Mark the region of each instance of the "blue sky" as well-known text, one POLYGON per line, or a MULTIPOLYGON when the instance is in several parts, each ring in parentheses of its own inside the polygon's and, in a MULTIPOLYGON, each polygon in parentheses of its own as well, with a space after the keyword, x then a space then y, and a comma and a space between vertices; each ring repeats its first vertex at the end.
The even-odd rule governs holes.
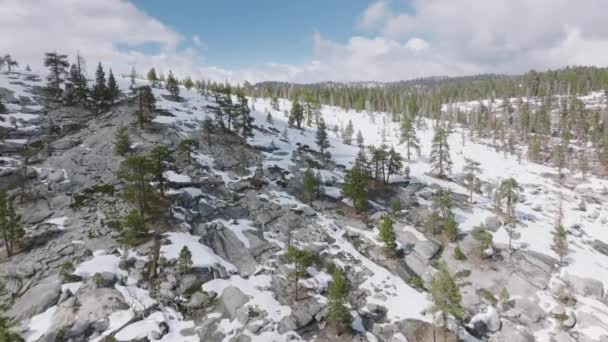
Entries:
POLYGON ((263 0, 259 1, 243 0, 208 1, 186 0, 177 2, 162 0, 137 0, 133 2, 137 7, 156 18, 186 37, 198 36, 203 44, 202 51, 208 63, 228 68, 238 68, 253 64, 259 64, 268 62, 287 63, 302 63, 312 57, 313 45, 312 36, 316 29, 326 38, 345 42, 353 33, 353 29, 359 16, 372 2, 367 0, 319 0, 295 1, 263 0))
POLYGON ((194 78, 236 82, 270 80, 300 82, 339 81, 394 81, 439 75, 454 76, 488 73, 521 73, 532 69, 543 70, 571 65, 590 65, 605 66, 608 62, 608 27, 605 23, 608 1, 592 0, 280 0, 85 0, 48 0, 42 1, 0 0, 0 51, 11 53, 21 64, 43 69, 41 56, 47 51, 59 51, 73 57, 78 52, 87 59, 91 68, 101 61, 118 73, 128 73, 131 67, 143 72, 152 67, 165 72, 171 70, 179 77, 190 76, 194 78), (193 42, 196 35, 201 44, 193 42))

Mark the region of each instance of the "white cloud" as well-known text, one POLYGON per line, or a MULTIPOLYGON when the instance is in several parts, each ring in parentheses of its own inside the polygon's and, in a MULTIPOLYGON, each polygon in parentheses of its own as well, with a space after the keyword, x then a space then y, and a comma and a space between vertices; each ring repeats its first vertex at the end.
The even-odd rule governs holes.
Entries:
POLYGON ((360 17, 358 22, 358 26, 364 29, 373 29, 377 27, 391 15, 388 1, 379 1, 370 5, 363 13, 360 17))
POLYGON ((41 66, 44 51, 56 50, 73 56, 78 51, 86 57, 92 70, 99 60, 111 65, 116 73, 128 72, 132 64, 142 73, 153 66, 166 73, 171 68, 178 76, 187 74, 195 78, 237 81, 275 80, 305 82, 328 80, 343 81, 368 80, 390 81, 435 75, 460 75, 486 72, 503 73, 523 72, 531 68, 544 69, 576 64, 591 64, 605 66, 608 61, 608 25, 604 25, 604 14, 608 12, 608 1, 588 0, 410 0, 407 12, 394 10, 399 0, 381 0, 371 5, 359 16, 356 27, 364 31, 342 42, 325 39, 318 31, 313 34, 313 59, 300 64, 272 63, 231 70, 209 65, 200 53, 204 43, 197 34, 187 39, 164 24, 124 0, 0 0, 0 53, 10 52, 24 65, 41 66), (185 45, 193 48, 179 48, 185 45))

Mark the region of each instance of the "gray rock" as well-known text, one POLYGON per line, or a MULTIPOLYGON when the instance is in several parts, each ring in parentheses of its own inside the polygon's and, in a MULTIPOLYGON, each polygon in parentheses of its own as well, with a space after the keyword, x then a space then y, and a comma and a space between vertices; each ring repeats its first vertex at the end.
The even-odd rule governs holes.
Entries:
POLYGON ((249 301, 249 297, 243 293, 241 291, 238 287, 230 286, 225 288, 220 297, 221 304, 221 309, 225 316, 231 319, 236 318, 237 310, 242 306, 249 301))
POLYGON ((44 311, 57 303, 61 294, 61 283, 58 276, 54 275, 46 278, 31 288, 23 295, 16 300, 11 310, 11 314, 19 321, 28 319, 44 311))
POLYGON ((414 253, 418 254, 422 258, 428 260, 432 259, 436 255, 440 248, 440 244, 434 241, 429 239, 430 240, 425 240, 419 241, 415 244, 414 249, 414 253))
POLYGON ((504 315, 515 318, 522 322, 527 324, 536 323, 545 317, 545 313, 540 306, 536 303, 527 298, 518 298, 511 301, 513 304, 513 309, 508 310, 504 315))
POLYGON ((564 282, 565 280, 575 292, 583 296, 591 296, 597 299, 602 299, 604 292, 603 282, 595 279, 579 277, 571 274, 566 274, 563 278, 564 282))
POLYGON ((592 247, 598 252, 608 256, 608 244, 602 241, 595 239, 591 244, 592 247))
POLYGON ((533 335, 523 327, 516 327, 510 324, 506 325, 503 325, 502 329, 498 332, 489 337, 489 342, 535 342, 535 339, 533 335))
POLYGON ((497 232, 500 227, 502 226, 502 222, 500 220, 497 216, 489 216, 484 220, 484 225, 486 229, 493 232, 497 232))
POLYGON ((186 306, 193 308, 198 308, 203 307, 209 304, 211 300, 209 296, 203 292, 197 291, 191 295, 189 300, 186 304, 186 306))
POLYGON ((258 264, 253 255, 232 231, 219 224, 208 225, 206 234, 202 236, 201 241, 212 249, 216 254, 230 262, 236 266, 242 275, 251 274, 257 269, 258 264))
POLYGON ((81 141, 76 140, 72 139, 64 139, 62 140, 57 140, 50 144, 50 148, 53 150, 66 150, 72 148, 81 144, 81 141))
POLYGON ((183 276, 182 276, 179 282, 179 287, 180 293, 184 294, 185 293, 190 290, 196 287, 200 288, 202 284, 201 282, 196 275, 192 274, 187 274, 183 276))

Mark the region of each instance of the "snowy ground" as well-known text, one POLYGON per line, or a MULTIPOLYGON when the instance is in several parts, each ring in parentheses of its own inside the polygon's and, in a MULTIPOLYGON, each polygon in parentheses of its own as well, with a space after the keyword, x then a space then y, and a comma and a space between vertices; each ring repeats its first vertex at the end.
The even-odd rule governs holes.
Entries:
MULTIPOLYGON (((522 236, 514 242, 516 247, 530 250, 556 257, 551 245, 559 206, 559 197, 563 196, 564 222, 569 231, 570 250, 562 272, 599 280, 608 286, 608 257, 595 251, 588 243, 595 239, 608 241, 606 226, 608 215, 606 207, 608 181, 593 177, 572 188, 561 187, 556 180, 557 169, 526 161, 518 161, 516 157, 497 152, 482 141, 476 142, 462 136, 457 128, 449 137, 454 175, 461 174, 465 157, 480 161, 483 172, 480 178, 485 182, 495 184, 501 179, 513 177, 523 186, 525 200, 517 205, 518 231, 522 236), (586 211, 579 210, 578 203, 584 198, 598 198, 596 204, 588 201, 586 211)), ((331 248, 331 254, 344 253, 373 274, 360 286, 374 294, 380 290, 385 297, 370 296, 366 301, 386 306, 388 319, 396 321, 404 318, 431 319, 422 312, 430 306, 426 295, 412 288, 400 278, 362 255, 342 236, 342 232, 330 217, 320 214, 316 223, 337 241, 331 248)), ((278 133, 257 133, 249 142, 254 145, 277 146, 278 152, 266 153, 265 166, 277 165, 285 169, 292 167, 291 154, 300 143, 314 148, 315 129, 311 127, 300 130, 289 128, 283 110, 290 110, 290 102, 281 100, 281 111, 272 110, 267 99, 257 99, 253 114, 256 125, 274 128, 278 133), (267 113, 271 113, 273 124, 266 122, 267 113), (282 137, 286 130, 287 141, 282 137)), ((391 121, 387 114, 349 111, 323 105, 322 112, 328 127, 345 127, 350 119, 356 132, 360 130, 364 136, 366 145, 386 143, 405 155, 405 147, 399 144, 399 123, 391 121)), ((270 278, 265 275, 252 276, 246 279, 233 274, 230 278, 214 280, 203 285, 205 290, 220 293, 228 286, 235 286, 251 298, 249 303, 268 311, 270 320, 277 322, 290 313, 290 309, 278 303, 269 288, 270 278)), ((167 93, 161 89, 154 89, 158 107, 170 111, 174 116, 159 116, 154 121, 172 126, 186 134, 197 129, 204 118, 210 115, 204 107, 211 102, 195 91, 182 89, 183 102, 168 101, 159 96, 167 93)), ((162 247, 161 253, 169 259, 175 259, 184 245, 192 250, 194 266, 223 265, 227 270, 235 271, 235 267, 215 254, 189 233, 168 233, 171 244, 162 247)), ((410 165, 412 181, 447 187, 456 193, 467 194, 467 190, 454 182, 439 180, 430 176, 428 158, 434 130, 430 121, 424 120, 424 127, 417 129, 421 145, 421 156, 415 155, 410 165)), ((123 328, 116 336, 118 340, 146 336, 159 319, 170 323, 172 334, 164 336, 163 341, 182 340, 189 341, 189 337, 175 335, 179 327, 192 325, 170 309, 162 309, 142 320, 123 328)), ((456 218, 462 231, 468 231, 493 214, 493 201, 485 195, 475 195, 475 203, 471 211, 456 210, 456 218)), ((124 276, 117 267, 118 257, 99 252, 90 260, 78 266, 75 273, 87 277, 100 270, 111 272, 124 276)), ((350 167, 358 150, 355 146, 344 145, 334 133, 330 131, 332 157, 337 163, 350 167)), ((579 311, 591 311, 604 322, 608 322, 608 306, 596 300, 579 298, 579 311)), ((31 332, 27 340, 32 341, 49 327, 48 317, 54 313, 52 308, 30 320, 31 332)), ((574 328, 592 338, 608 333, 607 325, 580 325, 574 328)), ((267 196, 271 200, 300 207, 306 205, 286 193, 275 191, 267 196)), ((227 228, 232 229, 245 245, 249 243, 243 232, 251 228, 249 223, 243 221, 236 225, 223 221, 227 228)), ((267 333, 253 337, 256 341, 286 340, 288 336, 267 333)), ((506 244, 508 240, 507 232, 502 228, 493 235, 496 244, 506 244)), ((131 314, 128 310, 111 318, 111 327, 116 327, 131 314)), ((342 172, 323 170, 322 177, 343 180, 342 172)), ((190 181, 188 176, 170 172, 170 179, 177 183, 190 181)), ((194 154, 195 159, 209 166, 213 165, 211 156, 194 154)), ((547 293, 540 291, 536 296, 546 301, 549 306, 554 304, 547 293)), ((224 320, 221 326, 230 331, 239 323, 224 320)), ((549 334, 543 331, 536 334, 537 341, 549 341, 549 334)), ((326 193, 333 197, 339 196, 339 188, 325 188, 326 193)), ((228 182, 236 181, 223 172, 211 169, 228 182)), ((371 241, 378 234, 377 230, 365 232, 371 241)), ((319 283, 327 282, 327 277, 319 274, 319 283)), ((126 88, 128 80, 121 79, 121 87, 126 88)), ((412 227, 398 227, 416 232, 412 227)), ((355 320, 354 328, 362 328, 355 320)), ((570 177, 581 177, 570 173, 570 177)), ((589 98, 596 100, 593 94, 589 98)))

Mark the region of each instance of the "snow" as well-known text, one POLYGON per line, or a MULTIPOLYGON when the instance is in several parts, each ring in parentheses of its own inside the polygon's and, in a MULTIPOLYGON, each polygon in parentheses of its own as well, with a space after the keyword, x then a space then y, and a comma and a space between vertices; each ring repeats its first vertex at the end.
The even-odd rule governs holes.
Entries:
MULTIPOLYGON (((112 254, 96 254, 93 258, 82 263, 77 266, 74 272, 74 274, 82 277, 87 278, 92 276, 97 273, 102 273, 107 272, 115 274, 119 277, 126 276, 129 274, 127 272, 119 268, 120 261, 120 257, 112 254)), ((106 253, 103 250, 102 253, 106 253)))
POLYGON ((163 175, 166 177, 169 182, 178 183, 191 183, 192 181, 190 177, 189 176, 176 173, 175 171, 169 170, 170 171, 165 171, 163 175))
POLYGON ((53 316, 57 310, 57 306, 52 306, 42 313, 31 318, 28 327, 28 333, 26 336, 26 342, 34 342, 41 338, 44 334, 50 330, 53 326, 52 321, 53 316))
POLYGON ((215 279, 207 283, 203 284, 203 290, 207 292, 211 291, 220 294, 229 286, 234 286, 238 288, 245 294, 249 296, 250 300, 244 305, 255 306, 268 313, 268 318, 275 322, 279 322, 283 318, 291 314, 291 309, 287 306, 281 305, 274 297, 273 293, 269 290, 271 286, 272 277, 268 275, 260 275, 252 276, 247 279, 235 275, 227 279, 215 279))
POLYGON ((235 224, 234 221, 229 221, 218 219, 212 222, 217 222, 221 224, 232 231, 243 244, 248 248, 250 247, 250 243, 249 239, 245 236, 244 232, 252 230, 258 230, 253 226, 253 222, 248 220, 238 220, 235 224))
POLYGON ((166 236, 171 242, 171 244, 161 246, 160 254, 168 259, 178 259, 180 252, 185 245, 188 248, 192 254, 193 267, 206 267, 220 265, 230 272, 236 272, 236 267, 213 252, 213 250, 199 242, 199 238, 188 233, 171 232, 173 233, 167 233, 166 236))

